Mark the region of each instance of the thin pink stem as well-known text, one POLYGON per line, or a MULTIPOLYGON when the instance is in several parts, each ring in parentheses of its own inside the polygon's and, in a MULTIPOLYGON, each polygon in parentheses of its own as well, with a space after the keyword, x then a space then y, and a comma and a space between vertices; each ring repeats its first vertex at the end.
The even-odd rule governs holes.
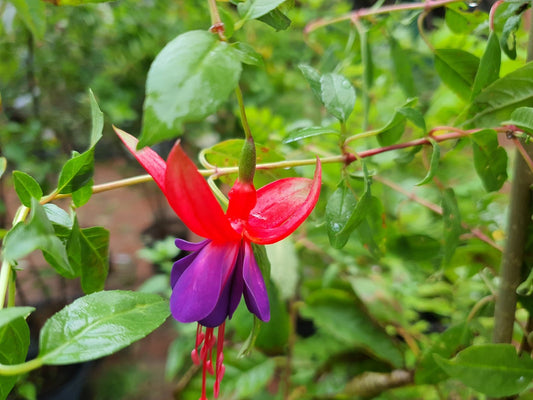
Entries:
POLYGON ((490 10, 489 17, 489 25, 490 31, 494 31, 495 28, 494 25, 495 14, 497 9, 500 5, 504 3, 505 0, 497 0, 492 6, 490 10))
POLYGON ((528 153, 523 146, 522 142, 517 138, 513 136, 512 140, 516 146, 521 155, 531 171, 533 172, 533 161, 530 157, 528 153))

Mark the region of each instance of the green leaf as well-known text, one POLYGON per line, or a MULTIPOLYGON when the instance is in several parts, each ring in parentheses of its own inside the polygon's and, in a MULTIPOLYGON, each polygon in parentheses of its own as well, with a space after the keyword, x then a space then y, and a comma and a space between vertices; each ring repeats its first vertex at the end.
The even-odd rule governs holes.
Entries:
POLYGON ((435 341, 424 353, 415 370, 415 384, 436 384, 448 378, 446 373, 441 369, 435 360, 434 355, 436 354, 442 357, 447 358, 451 357, 459 350, 471 344, 475 335, 466 322, 452 326, 438 336, 435 341))
POLYGON ((94 148, 91 148, 83 153, 74 155, 71 159, 66 162, 61 171, 58 181, 58 188, 57 186, 58 193, 67 194, 74 192, 90 182, 93 176, 94 170, 94 148))
POLYGON ((164 47, 151 65, 146 82, 146 96, 144 104, 143 127, 138 147, 150 145, 163 140, 176 137, 181 130, 182 123, 190 121, 198 121, 214 113, 233 91, 237 85, 242 69, 239 56, 234 48, 225 42, 218 40, 218 36, 209 32, 196 30, 187 32, 178 36, 164 47))
POLYGON ((416 186, 420 186, 429 183, 437 172, 438 167, 440 159, 440 147, 438 143, 434 139, 430 138, 430 140, 433 150, 430 162, 430 166, 428 171, 425 177, 421 181, 416 184, 416 186))
MULTIPOLYGON (((387 124, 387 125, 380 130, 377 136, 378 141, 381 146, 388 146, 393 144, 397 142, 401 137, 405 129, 406 119, 406 115, 410 115, 405 110, 416 104, 417 99, 409 99, 400 107, 396 108, 395 112, 391 120, 387 124)), ((419 120, 416 122, 420 122, 419 120)))
POLYGON ((295 297, 297 286, 299 279, 298 266, 299 268, 299 262, 294 243, 291 238, 287 238, 278 242, 268 246, 266 249, 271 266, 271 279, 279 290, 281 299, 286 300, 295 297))
POLYGON ((286 0, 247 0, 246 2, 238 4, 238 10, 243 20, 256 19, 263 16, 268 13, 272 11, 282 4, 286 0))
POLYGON ((516 59, 517 52, 516 51, 516 32, 519 28, 523 13, 529 8, 530 4, 526 1, 520 1, 516 2, 512 2, 500 17, 505 21, 502 31, 500 42, 502 49, 510 59, 516 59))
POLYGON ((69 263, 64 245, 61 241, 55 234, 52 224, 48 219, 44 208, 36 199, 32 199, 31 212, 27 223, 21 222, 14 226, 8 233, 4 239, 4 243, 3 252, 4 258, 13 263, 37 249, 41 250, 45 258, 59 274, 65 277, 70 278, 76 277, 74 271, 69 263))
POLYGON ((242 42, 237 42, 231 45, 235 51, 241 62, 250 65, 259 66, 263 66, 264 62, 263 58, 261 54, 257 53, 253 47, 246 43, 242 42))
POLYGON ((504 397, 516 394, 527 388, 533 378, 533 360, 527 355, 518 358, 515 348, 510 344, 483 344, 469 347, 461 352, 452 360, 447 360, 436 354, 435 358, 440 367, 451 377, 457 379, 467 386, 472 388, 488 396, 495 397, 504 397))
POLYGON ((243 343, 238 353, 237 357, 240 358, 244 357, 250 354, 253 349, 263 323, 254 314, 252 329, 246 340, 243 343))
POLYGON ((290 133, 283 141, 283 143, 290 143, 298 141, 306 138, 325 135, 330 134, 334 134, 338 136, 340 133, 336 129, 324 127, 308 127, 306 128, 299 129, 290 133))
POLYGON ((365 312, 364 307, 354 296, 341 290, 328 288, 316 291, 306 298, 305 304, 301 310, 303 316, 311 319, 322 331, 347 345, 361 348, 396 367, 403 366, 403 355, 392 338, 365 312))
POLYGON ((94 147, 101 138, 104 124, 104 119, 103 114, 98 105, 94 96, 94 94, 90 88, 89 90, 89 95, 91 107, 91 112, 92 126, 90 140, 90 148, 94 147))
POLYGON ((409 107, 402 107, 397 110, 397 111, 404 116, 416 126, 420 128, 424 133, 427 131, 425 120, 423 115, 422 112, 417 109, 409 107))
POLYGON ((111 354, 146 336, 162 324, 170 314, 169 310, 168 301, 156 295, 151 294, 116 290, 118 291, 103 291, 91 294, 78 299, 48 319, 41 331, 40 337, 39 356, 45 364, 54 365, 77 363, 91 360, 111 354))
MULTIPOLYGON (((261 328, 258 332, 255 342, 255 346, 266 354, 280 354, 286 349, 290 333, 290 321, 287 304, 280 296, 277 287, 271 281, 267 285, 271 315, 270 321, 265 324, 261 324, 261 328)), ((254 317, 254 321, 259 319, 254 317)))
POLYGON ((36 309, 33 307, 10 307, 8 308, 0 309, 0 329, 3 328, 15 320, 19 318, 25 318, 36 309))
POLYGON ((464 123, 468 126, 483 127, 490 127, 498 125, 503 121, 509 119, 513 111, 518 108, 525 106, 533 107, 533 61, 510 73, 495 81, 484 89, 473 101, 466 114, 468 120, 464 123))
POLYGON ((396 79, 407 98, 416 97, 416 92, 415 83, 413 78, 412 67, 409 55, 392 36, 389 39, 390 54, 393 64, 396 79))
POLYGON ((485 21, 484 13, 477 10, 468 9, 464 3, 452 3, 446 5, 445 22, 451 31, 458 34, 464 34, 472 32, 475 28, 485 21))
POLYGON ((66 243, 72 229, 73 223, 71 218, 68 213, 59 207, 54 204, 47 203, 43 207, 45 210, 47 218, 51 221, 55 234, 66 243))
MULTIPOLYGON (((2 177, 7 167, 7 161, 5 157, 0 157, 0 178, 2 177)), ((0 105, 1 106, 1 102, 0 105)), ((0 108, 1 111, 1 107, 0 108)))
POLYGON ((27 174, 23 172, 19 171, 14 171, 12 173, 15 190, 22 204, 27 207, 31 207, 31 199, 33 198, 39 200, 43 196, 43 192, 38 182, 34 178, 27 174))
POLYGON ((276 369, 276 364, 273 358, 267 358, 264 362, 254 365, 251 369, 240 372, 235 384, 236 388, 237 388, 235 397, 240 399, 245 398, 253 398, 259 391, 263 389, 272 378, 276 369))
MULTIPOLYGON (((19 364, 25 361, 30 342, 30 338, 29 329, 27 324, 23 317, 29 312, 19 310, 14 312, 20 316, 13 319, 7 324, 0 323, 0 363, 7 365, 19 364)), ((0 399, 5 399, 20 376, 4 376, 0 375, 0 399)), ((12 308, 4 310, 0 310, 0 320, 12 319, 4 313, 12 308)), ((31 307, 23 307, 27 309, 31 307)))
POLYGON ((315 69, 308 65, 304 64, 300 64, 298 67, 311 87, 312 91, 318 100, 322 101, 321 90, 321 82, 320 84, 321 77, 320 73, 315 69))
POLYGON ((114 0, 44 0, 58 6, 76 6, 94 3, 102 3, 116 1, 114 0))
POLYGON ((447 188, 443 193, 442 203, 443 219, 443 225, 444 231, 443 235, 444 239, 443 252, 444 260, 444 264, 448 264, 453 256, 459 243, 459 237, 462 232, 461 218, 457 201, 453 189, 447 188))
POLYGON ((356 97, 356 93, 354 88, 350 82, 343 76, 335 73, 329 73, 321 76, 320 81, 321 89, 320 96, 323 103, 329 113, 344 123, 352 112, 355 105, 356 97))
POLYGON ((524 131, 533 136, 533 107, 521 107, 514 110, 511 115, 511 119, 502 123, 503 124, 514 125, 524 131))
POLYGON ((277 8, 258 18, 258 20, 270 26, 276 30, 276 31, 285 30, 290 26, 291 20, 278 8, 277 8))
POLYGON ((94 182, 91 178, 85 185, 72 192, 72 199, 75 206, 79 208, 88 202, 92 196, 93 192, 93 186, 94 182))
POLYGON ((471 91, 479 64, 479 58, 465 51, 456 49, 435 49, 435 68, 443 83, 447 85, 451 89, 460 97, 465 100, 469 100, 471 95, 471 91))
POLYGON ((477 132, 470 136, 472 140, 474 163, 475 168, 478 175, 481 179, 484 187, 487 191, 495 191, 500 189, 507 179, 507 152, 503 148, 499 146, 496 131, 487 129, 477 132))
POLYGON ((476 74, 472 89, 471 100, 473 100, 481 91, 483 89, 499 78, 499 74, 501 61, 501 51, 497 36, 493 31, 490 32, 485 51, 480 61, 479 68, 476 74))
POLYGON ((21 18, 34 37, 38 40, 43 39, 46 29, 46 14, 45 3, 40 0, 9 0, 15 6, 17 13, 21 18))

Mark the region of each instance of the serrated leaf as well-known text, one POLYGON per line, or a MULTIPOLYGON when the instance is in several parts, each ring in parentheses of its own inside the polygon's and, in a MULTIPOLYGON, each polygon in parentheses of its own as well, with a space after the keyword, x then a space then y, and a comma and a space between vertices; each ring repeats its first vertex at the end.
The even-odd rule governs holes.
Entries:
POLYGON ((447 379, 448 375, 440 368, 434 358, 434 354, 447 358, 451 357, 459 350, 471 344, 474 334, 466 322, 452 326, 447 329, 438 336, 433 344, 425 351, 416 368, 415 377, 416 384, 435 384, 447 379))
POLYGON ((484 188, 488 191, 495 191, 500 189, 507 179, 507 162, 508 158, 505 149, 499 146, 496 131, 487 129, 475 133, 471 136, 473 148, 474 164, 477 174, 481 178, 484 188))
POLYGON ((524 131, 533 136, 533 107, 520 107, 513 111, 511 115, 511 119, 503 122, 502 124, 514 125, 524 131))
POLYGON ((94 171, 94 148, 92 148, 81 154, 74 155, 71 159, 66 162, 61 171, 58 181, 58 185, 57 189, 59 194, 69 194, 79 189, 88 183, 92 179, 94 171))
POLYGON ((423 180, 417 183, 416 186, 420 186, 429 183, 437 172, 438 167, 440 159, 440 147, 438 143, 434 139, 430 138, 431 145, 433 150, 430 162, 430 166, 428 171, 426 175, 423 180))
POLYGON ((46 29, 46 11, 44 2, 40 0, 10 0, 10 3, 14 5, 17 11, 17 13, 21 18, 34 37, 38 40, 43 39, 46 29))
POLYGON ((70 278, 76 277, 74 271, 69 263, 64 245, 61 241, 55 234, 52 224, 48 219, 44 208, 36 199, 32 199, 31 212, 27 223, 21 222, 14 226, 8 233, 4 239, 3 248, 3 254, 5 259, 13 263, 37 249, 42 251, 45 258, 58 273, 65 277, 70 278))
POLYGON ((320 73, 315 69, 308 65, 300 64, 298 67, 311 87, 312 91, 318 100, 322 101, 321 98, 321 85, 320 81, 321 77, 320 73))
POLYGON ((156 295, 151 294, 117 290, 115 291, 103 291, 91 294, 78 299, 48 319, 40 333, 39 356, 45 364, 54 365, 77 363, 96 359, 113 353, 144 337, 162 324, 170 314, 168 301, 156 295))
POLYGON ((235 50, 241 62, 249 65, 262 66, 264 65, 264 60, 261 54, 257 53, 253 47, 246 43, 242 42, 237 42, 231 45, 235 50))
POLYGON ((499 125, 501 121, 508 120, 515 109, 525 106, 533 107, 533 62, 529 62, 524 66, 506 75, 495 81, 484 89, 480 93, 473 101, 466 114, 468 119, 465 123, 467 126, 488 127, 499 125))
POLYGON ((365 312, 364 307, 353 295, 338 289, 327 289, 317 290, 305 299, 305 304, 301 310, 303 316, 311 319, 324 332, 349 346, 359 347, 396 367, 400 367, 403 363, 403 356, 393 339, 365 312))
POLYGON ((415 86, 409 55, 392 36, 389 39, 389 43, 391 59, 393 63, 396 79, 403 91, 406 97, 414 97, 416 94, 415 86))
POLYGON ((23 205, 27 207, 31 207, 31 202, 32 198, 39 200, 43 196, 43 192, 38 182, 34 178, 27 174, 23 172, 19 171, 13 171, 12 175, 15 189, 20 201, 23 205))
POLYGON ((465 51, 456 49, 435 49, 435 69, 442 81, 460 97, 465 100, 470 99, 472 86, 479 66, 479 58, 465 51))
POLYGON ((510 344, 483 344, 469 347, 461 352, 453 359, 449 360, 435 354, 435 359, 439 365, 449 376, 478 391, 492 397, 505 397, 519 393, 528 386, 533 378, 533 360, 527 355, 518 358, 515 348, 510 344))
POLYGON ((481 91, 483 89, 499 78, 499 74, 501 61, 501 51, 497 36, 492 30, 491 30, 484 53, 480 61, 479 68, 476 74, 472 89, 471 100, 473 100, 481 91))
POLYGON ((306 138, 331 134, 339 135, 340 134, 336 129, 324 127, 306 127, 308 128, 304 128, 291 132, 283 141, 283 143, 290 143, 298 141, 306 138))
POLYGON ((320 77, 321 90, 320 95, 322 102, 329 113, 342 122, 345 122, 352 112, 355 105, 356 97, 356 93, 354 88, 350 82, 344 76, 333 73, 328 73, 320 77))
POLYGON ((459 243, 459 237, 462 232, 461 218, 457 201, 453 189, 447 188, 443 193, 442 201, 443 223, 443 235, 444 241, 443 248, 444 264, 448 264, 451 260, 459 243))
POLYGON ((146 83, 142 134, 139 141, 139 147, 154 144, 160 141, 177 137, 184 122, 200 120, 215 112, 234 90, 238 83, 242 68, 236 51, 228 43, 218 40, 218 36, 206 31, 195 30, 179 35, 165 46, 155 59, 150 68, 146 83))
POLYGON ((98 105, 94 96, 94 94, 90 88, 89 91, 89 96, 91 107, 91 114, 92 126, 90 140, 90 148, 94 147, 99 140, 101 139, 103 130, 104 120, 103 114, 98 105))
MULTIPOLYGON (((25 361, 30 342, 30 335, 28 326, 23 317, 28 312, 24 312, 19 317, 12 320, 7 324, 4 325, 0 324, 0 363, 7 365, 19 364, 25 361)), ((0 375, 0 399, 5 399, 20 376, 4 376, 0 375)), ((0 311, 0 319, 3 319, 2 314, 9 309, 0 311)))
POLYGON ((417 98, 413 99, 408 99, 402 106, 397 108, 393 116, 386 126, 379 130, 377 137, 378 141, 381 146, 388 146, 393 144, 397 142, 401 137, 405 129, 406 119, 406 114, 405 109, 409 108, 416 104, 417 98))

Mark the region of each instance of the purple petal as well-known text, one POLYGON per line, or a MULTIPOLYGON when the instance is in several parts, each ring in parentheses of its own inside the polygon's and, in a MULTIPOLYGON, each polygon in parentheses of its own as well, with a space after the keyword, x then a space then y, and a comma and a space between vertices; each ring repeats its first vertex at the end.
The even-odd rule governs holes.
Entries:
POLYGON ((224 286, 234 269, 240 242, 219 243, 209 242, 199 251, 194 259, 180 276, 175 285, 170 300, 170 308, 175 319, 184 323, 199 321, 210 315, 217 305, 224 286))
POLYGON ((198 322, 202 325, 206 327, 216 327, 220 325, 224 322, 227 317, 228 313, 228 307, 230 295, 231 287, 230 281, 224 287, 219 297, 218 302, 212 312, 206 317, 198 322))
POLYGON ((228 312, 228 316, 231 320, 231 318, 241 300, 244 288, 243 269, 244 255, 245 251, 244 248, 244 244, 241 244, 236 262, 235 271, 232 278, 229 305, 228 312))
POLYGON ((178 280, 186 269, 190 266, 198 254, 196 251, 180 259, 174 263, 171 271, 170 282, 171 288, 173 288, 178 280))
POLYGON ((244 246, 245 250, 244 254, 243 271, 243 276, 245 285, 243 293, 249 311, 255 314, 261 321, 268 322, 270 319, 270 312, 268 296, 263 277, 254 256, 252 247, 250 242, 245 241, 244 246))
POLYGON ((195 243, 191 242, 181 239, 177 238, 176 240, 175 238, 175 244, 180 250, 192 252, 190 251, 198 251, 210 242, 210 240, 208 239, 195 243))

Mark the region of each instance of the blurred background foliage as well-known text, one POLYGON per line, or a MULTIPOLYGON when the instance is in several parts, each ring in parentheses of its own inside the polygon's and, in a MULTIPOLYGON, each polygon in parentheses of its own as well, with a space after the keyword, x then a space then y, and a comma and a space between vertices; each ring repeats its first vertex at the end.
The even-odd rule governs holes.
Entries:
MULTIPOLYGON (((240 308, 231 322, 222 399, 322 399, 343 398, 412 399, 481 398, 472 389, 448 378, 433 359, 433 352, 448 358, 467 345, 490 342, 493 319, 493 296, 501 251, 471 235, 478 228, 499 246, 503 244, 508 187, 487 194, 474 169, 469 139, 442 144, 440 165, 431 184, 414 188, 427 174, 431 149, 391 151, 367 160, 372 192, 379 200, 342 249, 331 247, 325 228, 326 203, 341 182, 348 182, 358 198, 364 189, 360 162, 347 168, 334 164, 324 165, 323 190, 318 206, 305 227, 284 242, 268 247, 272 271, 270 294, 273 312, 272 322, 262 325, 255 349, 246 359, 237 357, 240 345, 250 333, 252 322, 248 314, 240 308), (444 188, 453 187, 462 220, 456 250, 445 260, 445 229, 442 217, 434 210, 442 205, 444 188)), ((42 26, 30 30, 10 1, 0 1, 0 91, 3 111, 0 115, 0 147, 11 168, 28 172, 46 188, 72 151, 85 147, 91 119, 87 89, 91 87, 106 118, 106 133, 96 148, 97 159, 121 156, 122 150, 110 129, 110 123, 135 134, 141 130, 146 75, 152 61, 165 44, 184 31, 209 28, 210 20, 206 1, 128 0, 74 7, 42 6, 42 26)), ((374 17, 371 24, 361 20, 372 56, 363 60, 360 35, 347 20, 304 35, 304 28, 311 20, 348 13, 354 5, 344 0, 310 0, 296 3, 288 13, 292 21, 290 29, 278 32, 257 20, 249 22, 231 38, 250 44, 263 57, 263 66, 244 65, 241 81, 248 119, 257 143, 282 158, 293 159, 315 153, 322 156, 338 154, 338 137, 327 135, 286 144, 282 140, 297 128, 312 126, 336 126, 337 122, 323 110, 298 67, 307 63, 323 73, 336 72, 348 77, 359 97, 346 129, 351 134, 384 127, 407 98, 418 97, 417 108, 425 118, 426 126, 453 125, 467 103, 441 82, 434 68, 432 51, 424 44, 416 28, 417 10, 374 17)), ((427 17, 426 32, 435 48, 457 48, 482 56, 488 31, 488 14, 459 2, 449 11, 427 17), (454 12, 466 21, 463 26, 448 20, 454 12)), ((242 137, 236 100, 231 97, 215 114, 200 122, 186 124, 184 139, 194 149, 206 148, 227 139, 242 137)), ((167 379, 177 383, 180 399, 197 399, 201 382, 199 374, 191 375, 190 351, 196 327, 177 325, 178 336, 168 351, 167 379)), ((159 273, 140 289, 167 294, 169 262, 175 255, 171 239, 143 251, 143 257, 160 266, 159 273)), ((501 76, 524 63, 526 32, 521 28, 516 32, 518 58, 502 58, 501 76)), ((427 132, 408 121, 402 140, 423 137, 427 132)), ((353 145, 359 151, 379 146, 375 137, 353 145)), ((235 8, 222 2, 223 18, 236 19, 235 8)), ((310 175, 310 168, 299 168, 298 173, 310 175)), ((276 170, 268 179, 288 173, 276 170)), ((130 392, 116 395, 134 399, 130 392)), ((521 341, 519 325, 514 339, 521 341)))

